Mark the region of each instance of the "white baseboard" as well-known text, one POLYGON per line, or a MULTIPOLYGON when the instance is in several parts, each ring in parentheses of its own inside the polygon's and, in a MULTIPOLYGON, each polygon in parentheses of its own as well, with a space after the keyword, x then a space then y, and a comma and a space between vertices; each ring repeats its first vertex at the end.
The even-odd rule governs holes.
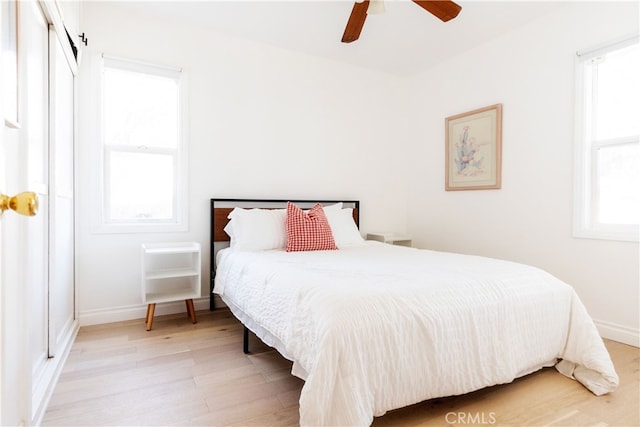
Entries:
MULTIPOLYGON (((103 309, 80 311, 79 316, 80 326, 86 326, 109 323, 131 320, 144 319, 146 316, 147 305, 128 306, 114 307, 103 309)), ((175 302, 156 304, 155 315, 162 315, 182 313, 186 313, 185 301, 177 301, 175 302)), ((209 309, 209 297, 193 299, 195 310, 204 310, 209 309)), ((215 305, 219 307, 217 299, 215 305)))
POLYGON ((609 322, 593 319, 599 331, 600 335, 604 338, 619 342, 636 347, 640 347, 640 330, 621 325, 616 324, 609 322))

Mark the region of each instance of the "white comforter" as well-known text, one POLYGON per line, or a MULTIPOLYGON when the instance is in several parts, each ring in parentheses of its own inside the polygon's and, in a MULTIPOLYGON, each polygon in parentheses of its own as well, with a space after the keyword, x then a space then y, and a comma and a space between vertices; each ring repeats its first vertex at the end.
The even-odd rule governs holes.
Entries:
POLYGON ((369 425, 373 419, 387 411, 431 398, 462 394, 488 386, 505 383, 546 366, 556 366, 563 374, 574 377, 597 395, 614 390, 619 381, 606 349, 592 321, 572 288, 545 272, 529 266, 493 259, 406 248, 367 241, 365 245, 333 251, 287 253, 283 251, 244 252, 227 249, 220 253, 214 289, 245 324, 294 363, 292 372, 305 380, 300 399, 300 425, 369 425))

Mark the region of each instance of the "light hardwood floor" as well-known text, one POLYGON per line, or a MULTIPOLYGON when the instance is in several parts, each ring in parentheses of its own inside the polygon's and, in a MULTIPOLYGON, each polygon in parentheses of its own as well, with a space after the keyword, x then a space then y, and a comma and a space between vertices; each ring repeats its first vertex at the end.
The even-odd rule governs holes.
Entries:
MULTIPOLYGON (((45 426, 161 425, 252 426, 285 426, 298 424, 298 401, 303 382, 290 374, 291 364, 252 336, 250 342, 251 356, 242 354, 242 327, 227 309, 214 311, 197 312, 198 324, 191 324, 186 314, 157 317, 151 331, 146 332, 144 319, 114 324, 84 327, 80 331, 43 420, 45 426)), ((374 426, 506 425, 513 426, 640 426, 639 403, 639 349, 610 341, 605 341, 622 382, 619 389, 610 395, 596 397, 578 383, 563 376, 550 367, 509 384, 489 388, 465 395, 433 400, 390 412, 374 421, 374 426)))

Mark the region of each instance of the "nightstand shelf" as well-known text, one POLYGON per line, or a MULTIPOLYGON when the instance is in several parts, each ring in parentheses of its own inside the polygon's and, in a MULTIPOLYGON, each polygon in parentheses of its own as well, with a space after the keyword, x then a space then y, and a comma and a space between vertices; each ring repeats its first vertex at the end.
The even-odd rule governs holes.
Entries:
POLYGON ((382 233, 367 233, 367 240, 371 240, 378 241, 389 244, 410 247, 412 246, 412 240, 410 236, 404 234, 400 234, 391 232, 386 232, 382 233))
POLYGON ((183 269, 169 269, 153 271, 148 272, 146 279, 148 280, 161 279, 165 279, 182 277, 196 276, 201 273, 190 268, 183 269))
POLYGON ((142 298, 147 307, 146 324, 147 330, 151 330, 156 304, 184 300, 186 304, 187 312, 192 322, 196 323, 196 317, 192 299, 200 297, 201 281, 201 251, 200 244, 196 242, 187 242, 185 243, 151 243, 142 245, 142 298))

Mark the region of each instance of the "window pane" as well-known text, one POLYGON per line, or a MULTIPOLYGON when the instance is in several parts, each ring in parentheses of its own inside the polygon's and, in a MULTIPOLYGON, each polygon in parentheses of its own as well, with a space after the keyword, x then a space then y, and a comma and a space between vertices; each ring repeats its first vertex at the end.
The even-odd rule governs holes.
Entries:
POLYGON ((640 217, 640 175, 639 171, 640 159, 640 143, 604 147, 599 149, 597 156, 599 175, 599 196, 598 210, 599 222, 605 224, 638 224, 640 217))
POLYGON ((171 220, 174 216, 173 208, 174 202, 174 157, 170 155, 121 152, 110 152, 109 166, 110 204, 109 220, 114 221, 140 220, 145 221, 171 220))
POLYGON ((106 67, 104 71, 104 117, 105 143, 109 145, 118 144, 122 145, 176 148, 178 143, 178 85, 176 79, 106 67))
POLYGON ((636 44, 627 48, 607 54, 604 59, 600 58, 594 61, 597 67, 596 112, 595 134, 597 140, 609 139, 634 135, 638 135, 640 131, 640 48, 636 44))

